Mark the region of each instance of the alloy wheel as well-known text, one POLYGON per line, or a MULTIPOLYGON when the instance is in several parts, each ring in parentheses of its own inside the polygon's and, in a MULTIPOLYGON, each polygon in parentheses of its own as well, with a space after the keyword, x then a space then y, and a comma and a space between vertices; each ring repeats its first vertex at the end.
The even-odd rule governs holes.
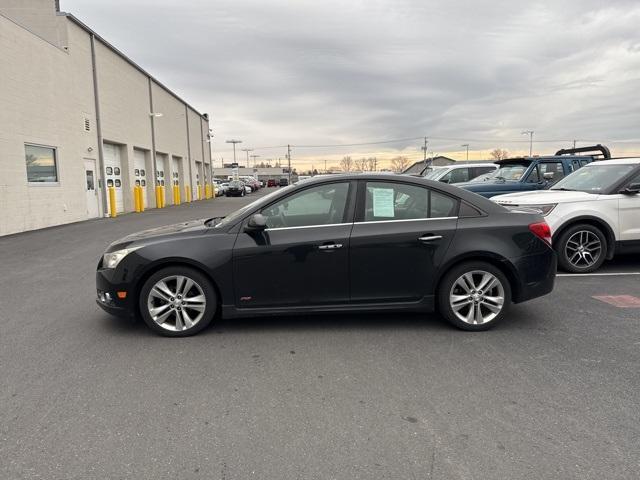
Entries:
POLYGON ((598 261, 602 252, 602 243, 598 236, 593 232, 586 230, 580 230, 569 237, 565 246, 565 255, 568 262, 575 267, 581 269, 590 267, 598 261))
POLYGON ((505 299, 504 287, 499 279, 494 275, 488 272, 480 270, 475 270, 463 274, 454 282, 449 295, 449 303, 454 314, 461 321, 471 325, 481 325, 489 322, 498 316, 504 307, 505 299))
POLYGON ((162 328, 174 332, 179 332, 192 328, 202 320, 206 307, 206 298, 203 290, 199 284, 189 277, 181 275, 174 275, 163 278, 154 284, 149 293, 147 300, 147 307, 151 319, 162 328))

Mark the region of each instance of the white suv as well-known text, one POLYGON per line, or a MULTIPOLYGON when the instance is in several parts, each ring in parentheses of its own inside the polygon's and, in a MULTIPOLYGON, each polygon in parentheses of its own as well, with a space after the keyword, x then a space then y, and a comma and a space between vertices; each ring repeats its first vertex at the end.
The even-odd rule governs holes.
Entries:
POLYGON ((558 255, 559 266, 567 271, 579 273, 592 272, 599 268, 606 259, 611 259, 615 254, 640 251, 640 158, 629 158, 593 162, 572 173, 547 190, 509 194, 492 197, 493 201, 512 209, 533 209, 543 214, 552 231, 554 248, 558 255))

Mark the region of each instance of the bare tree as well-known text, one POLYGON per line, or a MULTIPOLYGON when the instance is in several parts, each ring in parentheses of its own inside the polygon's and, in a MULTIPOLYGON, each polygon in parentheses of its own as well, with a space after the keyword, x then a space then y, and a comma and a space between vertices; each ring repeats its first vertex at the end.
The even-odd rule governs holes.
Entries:
POLYGON ((340 162, 340 168, 345 172, 351 172, 354 166, 354 163, 351 157, 349 156, 345 156, 340 162))
POLYGON ((369 157, 367 160, 367 170, 370 171, 376 171, 377 169, 377 158, 375 157, 369 157))
POLYGON ((491 151, 490 154, 493 160, 500 160, 504 159, 508 157, 509 153, 507 150, 498 148, 491 151))
POLYGON ((391 161, 391 167, 393 171, 397 173, 401 173, 408 167, 410 162, 408 158, 404 156, 397 156, 399 157, 394 157, 391 161))
POLYGON ((354 165, 356 171, 366 172, 367 171, 368 163, 366 158, 363 158, 355 160, 354 165))

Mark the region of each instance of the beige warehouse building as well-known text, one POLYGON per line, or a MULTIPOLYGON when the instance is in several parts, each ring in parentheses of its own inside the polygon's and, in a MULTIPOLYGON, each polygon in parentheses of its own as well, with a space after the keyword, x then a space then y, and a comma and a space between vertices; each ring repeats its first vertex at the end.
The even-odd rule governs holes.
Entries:
POLYGON ((156 207, 156 185, 163 185, 166 205, 174 204, 173 187, 178 186, 181 202, 191 193, 194 200, 205 194, 205 185, 211 180, 211 158, 208 114, 200 113, 71 14, 60 12, 58 2, 51 0, 0 0, 0 216, 0 235, 8 234, 104 216, 109 213, 108 187, 113 186, 118 212, 134 211, 134 186, 141 186, 147 209, 156 207))

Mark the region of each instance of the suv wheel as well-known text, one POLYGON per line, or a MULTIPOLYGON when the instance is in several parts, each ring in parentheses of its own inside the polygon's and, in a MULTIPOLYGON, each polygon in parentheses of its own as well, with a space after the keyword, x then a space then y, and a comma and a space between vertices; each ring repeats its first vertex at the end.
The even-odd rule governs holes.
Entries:
POLYGON ((607 248, 607 242, 606 237, 600 229, 594 226, 587 224, 578 224, 569 228, 560 235, 554 247, 558 255, 558 261, 561 268, 566 271, 574 273, 586 273, 595 271, 601 266, 605 259, 607 248))
POLYGON ((187 267, 175 266, 160 270, 149 277, 141 289, 139 300, 139 307, 144 321, 154 331, 164 336, 181 337, 196 334, 205 328, 211 323, 217 308, 217 299, 214 287, 206 277, 196 270, 187 267))
POLYGON ((491 328, 502 320, 511 302, 511 288, 508 280, 502 271, 490 264, 478 261, 464 263, 455 267, 444 276, 438 292, 439 313, 452 324, 460 329, 472 331, 482 331, 491 328))

